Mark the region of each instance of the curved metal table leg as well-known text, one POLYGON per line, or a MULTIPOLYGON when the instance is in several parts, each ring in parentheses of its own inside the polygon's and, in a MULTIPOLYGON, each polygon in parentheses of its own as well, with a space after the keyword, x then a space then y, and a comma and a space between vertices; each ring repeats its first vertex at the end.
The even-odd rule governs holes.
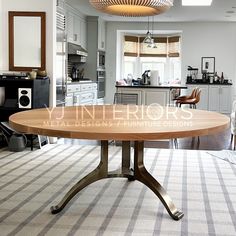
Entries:
POLYGON ((179 211, 175 206, 173 202, 166 192, 165 190, 160 184, 146 169, 143 162, 143 158, 144 142, 140 141, 136 141, 135 143, 134 164, 134 178, 139 181, 146 185, 148 187, 156 194, 163 204, 171 217, 175 220, 179 220, 180 219, 184 216, 183 212, 179 211))
POLYGON ((60 212, 75 195, 81 190, 92 183, 98 180, 105 178, 107 178, 108 172, 108 141, 101 141, 101 159, 99 164, 96 169, 83 178, 72 187, 63 198, 56 206, 52 206, 51 208, 51 212, 52 214, 56 214, 60 212))

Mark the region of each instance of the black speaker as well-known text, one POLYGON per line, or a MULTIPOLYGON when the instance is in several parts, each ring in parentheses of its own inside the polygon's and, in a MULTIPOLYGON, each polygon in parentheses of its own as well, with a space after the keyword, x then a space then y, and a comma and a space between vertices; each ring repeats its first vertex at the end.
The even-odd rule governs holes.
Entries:
POLYGON ((19 108, 23 108, 30 109, 32 108, 32 89, 30 88, 18 88, 18 102, 19 108))

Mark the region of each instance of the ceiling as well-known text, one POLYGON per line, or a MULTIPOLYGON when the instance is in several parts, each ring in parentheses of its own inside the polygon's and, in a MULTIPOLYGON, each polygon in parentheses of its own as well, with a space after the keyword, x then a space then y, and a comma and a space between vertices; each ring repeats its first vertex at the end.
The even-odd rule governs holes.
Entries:
MULTIPOLYGON (((162 14, 155 16, 155 21, 162 22, 187 22, 210 21, 225 21, 227 22, 236 21, 236 0, 213 0, 211 7, 186 7, 188 6, 183 7, 181 4, 181 0, 174 0, 174 6, 168 11, 162 14)), ((66 0, 67 3, 78 10, 86 15, 100 16, 104 19, 108 21, 147 21, 147 17, 122 17, 101 13, 96 10, 89 4, 89 0, 66 0)))

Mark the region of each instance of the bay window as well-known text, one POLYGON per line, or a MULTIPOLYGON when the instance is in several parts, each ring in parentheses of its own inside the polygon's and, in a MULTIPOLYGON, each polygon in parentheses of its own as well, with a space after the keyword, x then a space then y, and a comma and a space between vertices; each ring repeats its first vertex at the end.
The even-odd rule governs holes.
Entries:
POLYGON ((124 67, 123 72, 123 77, 126 78, 128 74, 132 74, 134 78, 141 78, 142 73, 146 70, 159 70, 160 82, 163 83, 170 83, 176 80, 181 80, 181 71, 180 48, 180 36, 154 37, 153 37, 157 47, 155 48, 151 48, 147 47, 147 44, 143 43, 143 37, 135 36, 125 36, 124 41, 124 52, 123 63, 124 67))

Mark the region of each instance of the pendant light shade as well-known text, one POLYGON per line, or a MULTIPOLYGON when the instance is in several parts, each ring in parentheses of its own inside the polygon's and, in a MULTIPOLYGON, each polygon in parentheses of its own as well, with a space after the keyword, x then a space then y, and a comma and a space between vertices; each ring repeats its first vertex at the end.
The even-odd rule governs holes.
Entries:
POLYGON ((175 0, 90 0, 90 4, 98 10, 109 14, 115 15, 132 17, 139 16, 148 16, 160 14, 166 11, 172 6, 173 6, 173 1, 175 0))

